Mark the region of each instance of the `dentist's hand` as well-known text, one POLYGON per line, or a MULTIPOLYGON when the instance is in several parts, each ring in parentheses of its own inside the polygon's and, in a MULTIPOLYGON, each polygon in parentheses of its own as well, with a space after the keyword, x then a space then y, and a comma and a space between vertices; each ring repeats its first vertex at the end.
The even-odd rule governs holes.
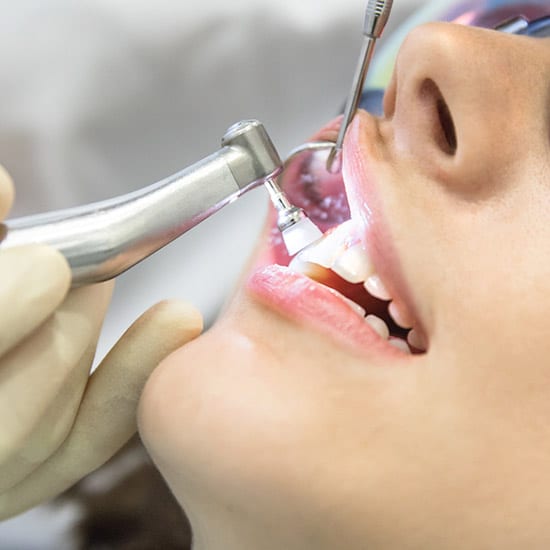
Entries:
MULTIPOLYGON (((112 283, 89 286, 70 291, 70 270, 64 258, 55 249, 33 245, 0 251, 0 519, 14 515, 56 495, 105 462, 123 445, 136 430, 136 409, 141 390, 149 374, 164 357, 198 335, 202 329, 201 316, 192 306, 178 302, 162 302, 143 314, 126 332, 90 377, 89 373, 102 323, 112 292, 112 283)), ((13 198, 13 186, 5 171, 0 166, 0 222, 7 213, 13 198)))

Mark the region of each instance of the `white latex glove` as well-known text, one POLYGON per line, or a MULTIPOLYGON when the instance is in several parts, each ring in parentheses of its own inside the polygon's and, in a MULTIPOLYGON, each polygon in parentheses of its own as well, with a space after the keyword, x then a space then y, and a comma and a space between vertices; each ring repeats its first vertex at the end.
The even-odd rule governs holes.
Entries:
MULTIPOLYGON (((56 495, 105 462, 125 443, 136 430, 136 408, 143 385, 150 373, 164 357, 198 335, 202 329, 202 317, 191 305, 178 302, 161 302, 142 315, 125 333, 90 377, 90 369, 103 319, 111 296, 112 282, 70 290, 70 272, 67 262, 55 249, 33 245, 0 251, 0 519, 12 516, 56 495)), ((0 222, 12 203, 13 187, 5 171, 0 168, 0 222)))

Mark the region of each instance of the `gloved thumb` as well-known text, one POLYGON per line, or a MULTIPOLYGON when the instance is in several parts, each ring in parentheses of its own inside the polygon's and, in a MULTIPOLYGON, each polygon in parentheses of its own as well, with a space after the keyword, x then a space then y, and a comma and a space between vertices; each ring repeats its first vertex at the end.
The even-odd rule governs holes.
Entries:
POLYGON ((0 165, 0 223, 8 213, 12 205, 14 196, 14 188, 13 183, 9 175, 5 169, 0 165))
POLYGON ((65 441, 49 459, 19 484, 0 496, 0 507, 9 509, 13 515, 54 496, 106 462, 135 432, 137 427, 136 412, 141 393, 147 379, 156 366, 169 354, 199 335, 202 330, 202 319, 200 314, 191 304, 175 301, 166 301, 158 304, 142 315, 124 334, 90 377, 73 428, 65 441), (58 483, 63 479, 63 487, 58 483))

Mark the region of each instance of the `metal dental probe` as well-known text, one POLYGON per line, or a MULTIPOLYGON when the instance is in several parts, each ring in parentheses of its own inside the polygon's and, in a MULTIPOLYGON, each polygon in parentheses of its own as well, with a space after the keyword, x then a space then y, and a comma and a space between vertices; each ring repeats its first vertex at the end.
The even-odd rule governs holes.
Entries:
POLYGON ((341 155, 345 134, 357 110, 367 73, 374 51, 376 40, 381 36, 389 17, 392 8, 393 0, 368 0, 363 30, 364 38, 351 89, 347 101, 342 122, 336 142, 327 159, 327 170, 332 173, 340 171, 341 167, 341 155))
MULTIPOLYGON (((376 40, 381 36, 390 14, 392 6, 392 0, 368 0, 363 30, 364 40, 350 94, 346 105, 344 117, 336 142, 332 148, 327 159, 327 168, 329 172, 341 170, 340 156, 346 131, 357 110, 367 72, 373 53, 376 40)), ((306 215, 303 210, 291 204, 277 183, 272 179, 267 179, 265 183, 271 198, 272 202, 278 213, 277 225, 282 234, 283 240, 290 256, 292 256, 321 237, 322 233, 306 215)), ((320 148, 325 148, 326 144, 322 143, 320 148)))

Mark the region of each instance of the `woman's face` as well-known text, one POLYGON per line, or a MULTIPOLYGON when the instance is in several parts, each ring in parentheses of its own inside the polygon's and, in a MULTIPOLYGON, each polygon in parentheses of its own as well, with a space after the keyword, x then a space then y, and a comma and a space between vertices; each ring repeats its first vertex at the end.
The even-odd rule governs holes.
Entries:
MULTIPOLYGON (((416 333, 414 355, 400 350, 378 335, 354 309, 326 287, 283 268, 265 268, 251 277, 213 329, 165 360, 147 384, 140 408, 140 430, 148 448, 191 520, 198 549, 445 548, 550 548, 550 338, 547 333, 550 291, 550 41, 445 24, 429 24, 412 32, 401 49, 392 83, 385 96, 385 114, 380 120, 360 111, 346 135, 343 172, 354 234, 368 252, 372 268, 393 300, 393 315, 416 333)), ((361 285, 347 285, 321 268, 301 267, 377 312, 388 306, 356 291, 361 285)), ((255 263, 279 257, 275 245, 264 236, 255 263)), ((331 138, 334 124, 320 134, 331 138)))

